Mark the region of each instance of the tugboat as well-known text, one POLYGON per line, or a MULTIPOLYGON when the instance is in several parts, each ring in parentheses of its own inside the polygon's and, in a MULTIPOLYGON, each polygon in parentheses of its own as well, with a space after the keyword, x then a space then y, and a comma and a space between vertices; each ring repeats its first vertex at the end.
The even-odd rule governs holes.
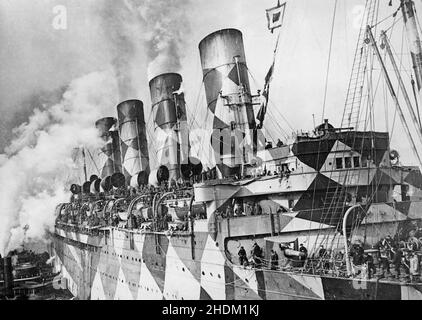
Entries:
MULTIPOLYGON (((52 235, 55 254, 54 267, 67 281, 69 291, 79 299, 273 299, 280 300, 301 299, 312 300, 335 299, 422 299, 422 283, 419 276, 422 251, 422 200, 421 151, 416 142, 422 142, 422 128, 410 99, 405 100, 417 135, 412 135, 385 63, 387 55, 395 63, 386 33, 381 33, 382 45, 375 40, 378 0, 368 0, 357 47, 341 125, 336 127, 327 120, 309 133, 298 133, 287 139, 273 143, 266 138, 263 129, 268 108, 270 82, 275 69, 275 57, 265 80, 264 90, 255 95, 251 93, 242 33, 235 29, 218 30, 199 42, 199 47, 207 105, 203 110, 211 120, 203 126, 205 139, 202 147, 209 150, 215 165, 207 168, 203 165, 210 160, 192 154, 191 140, 181 75, 172 73, 158 75, 149 82, 155 132, 149 133, 145 124, 143 102, 139 100, 124 101, 117 106, 117 119, 110 117, 98 120, 96 126, 105 144, 98 152, 99 170, 82 185, 71 184, 71 201, 57 205, 55 230, 52 235), (413 151, 419 162, 416 166, 402 166, 398 152, 391 149, 389 133, 371 130, 372 121, 365 119, 364 106, 373 102, 364 89, 373 61, 378 61, 413 151), (155 139, 155 165, 149 158, 147 134, 155 139), (254 107, 260 107, 256 117, 254 107)), ((402 14, 407 30, 414 64, 415 92, 422 89, 422 53, 413 0, 402 0, 394 15, 402 14)), ((268 10, 269 28, 272 32, 281 27, 286 5, 280 3, 268 10)), ((404 86, 400 86, 402 95, 408 96, 404 86)), ((399 84, 403 81, 397 71, 399 84)))
POLYGON ((60 288, 60 283, 61 279, 59 273, 54 273, 51 256, 46 252, 40 254, 24 248, 10 252, 7 257, 1 259, 0 267, 2 272, 0 274, 0 297, 6 299, 36 299, 40 297, 46 298, 52 293, 59 296, 63 292, 60 288), (55 288, 60 289, 57 292, 55 288))

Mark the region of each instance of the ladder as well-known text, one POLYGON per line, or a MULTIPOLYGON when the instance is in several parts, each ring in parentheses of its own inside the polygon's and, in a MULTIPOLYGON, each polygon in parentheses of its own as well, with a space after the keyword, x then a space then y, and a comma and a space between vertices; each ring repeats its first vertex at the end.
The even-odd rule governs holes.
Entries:
POLYGON ((341 128, 347 128, 354 127, 356 131, 359 127, 360 111, 362 102, 364 95, 364 88, 368 57, 370 51, 370 47, 366 40, 366 28, 368 25, 372 26, 377 18, 378 0, 366 0, 365 13, 359 33, 357 45, 355 51, 353 65, 348 87, 341 125, 341 128))
MULTIPOLYGON (((356 131, 359 127, 360 111, 364 95, 365 76, 368 70, 368 58, 371 51, 370 43, 367 40, 366 29, 368 25, 373 26, 377 19, 378 0, 367 0, 365 7, 365 15, 359 33, 358 40, 355 52, 351 76, 349 82, 344 110, 342 119, 341 128, 348 128, 353 127, 356 131)), ((334 169, 330 172, 330 179, 324 196, 320 221, 321 228, 324 225, 339 226, 339 219, 342 219, 347 200, 347 190, 358 185, 359 170, 345 168, 346 170, 342 171, 338 171, 334 169), (333 182, 333 174, 339 175, 338 183, 333 182)), ((353 140, 355 139, 355 132, 351 131, 349 134, 354 135, 353 140)))

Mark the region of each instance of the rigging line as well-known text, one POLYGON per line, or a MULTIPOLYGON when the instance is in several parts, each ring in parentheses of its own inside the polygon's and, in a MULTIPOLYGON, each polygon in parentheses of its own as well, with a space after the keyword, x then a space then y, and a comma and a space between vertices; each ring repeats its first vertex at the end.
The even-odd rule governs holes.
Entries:
MULTIPOLYGON (((281 116, 286 123, 292 131, 294 131, 293 127, 291 125, 283 115, 282 115, 273 102, 272 99, 268 98, 268 102, 270 105, 270 102, 272 106, 276 108, 272 108, 279 114, 277 115, 281 116)), ((247 69, 251 77, 255 84, 256 86, 258 83, 258 82, 250 70, 251 69, 247 69)))
POLYGON ((392 17, 394 18, 396 17, 398 12, 400 11, 401 7, 400 5, 399 8, 393 13, 389 15, 385 18, 381 20, 375 24, 370 27, 373 28, 377 26, 388 19, 392 17))
MULTIPOLYGON (((405 55, 401 54, 402 55, 397 54, 397 53, 391 43, 390 42, 390 47, 392 51, 394 56, 395 56, 398 60, 400 55, 400 68, 407 76, 410 80, 412 77, 410 72, 409 74, 409 70, 403 66, 403 56, 405 55)), ((404 40, 402 37, 402 41, 404 40)), ((410 52, 410 49, 409 50, 410 52)))
MULTIPOLYGON (((195 112, 193 115, 196 117, 196 112, 197 114, 199 107, 198 109, 199 99, 202 93, 202 88, 204 84, 204 81, 202 77, 201 83, 198 90, 196 101, 194 105, 196 107, 195 112)), ((202 71, 202 68, 199 62, 199 66, 198 68, 198 63, 196 64, 195 73, 195 77, 196 79, 196 75, 200 72, 197 71, 200 70, 202 71)), ((203 75, 203 72, 200 73, 203 75)))
MULTIPOLYGON (((415 113, 411 104, 410 99, 407 93, 405 85, 402 78, 400 74, 398 73, 397 76, 399 85, 402 92, 412 120, 417 130, 417 132, 421 139, 422 139, 422 128, 421 128, 415 113)), ((386 45, 387 43, 386 49, 389 54, 391 59, 391 63, 393 66, 396 73, 398 72, 398 69, 397 65, 394 58, 391 48, 391 46, 388 40, 384 34, 386 45)))
POLYGON ((89 149, 86 149, 90 157, 90 158, 94 165, 98 173, 99 175, 100 173, 100 171, 95 161, 94 160, 92 155, 89 149))
POLYGON ((329 75, 331 63, 332 46, 333 42, 334 29, 335 25, 336 15, 338 0, 335 0, 333 16, 331 28, 330 42, 329 47, 329 53, 328 57, 326 74, 325 81, 325 86, 323 104, 321 124, 324 120, 327 94, 328 90, 328 85, 329 75))
MULTIPOLYGON (((389 131, 389 115, 388 111, 389 107, 388 102, 388 95, 387 91, 386 84, 387 83, 383 82, 383 94, 384 102, 385 116, 386 128, 387 134, 389 131)), ((403 25, 402 34, 401 49, 401 53, 403 50, 403 46, 404 40, 403 36, 404 30, 404 23, 403 25)), ((390 34, 390 39, 391 37, 393 32, 393 28, 392 27, 390 34)), ((384 61, 386 58, 387 54, 388 53, 384 52, 384 61)), ((395 15, 393 22, 393 24, 396 20, 396 17, 395 15)), ((391 141, 391 137, 389 137, 389 141, 391 141)))
MULTIPOLYGON (((191 112, 191 118, 189 122, 189 128, 191 128, 193 124, 193 120, 196 119, 197 113, 198 113, 200 108, 199 107, 199 101, 202 96, 203 91, 202 89, 204 86, 204 82, 202 79, 201 84, 201 85, 198 92, 195 104, 194 103, 195 108, 194 112, 191 112)), ((207 107, 208 109, 208 104, 207 107)))
MULTIPOLYGON (((288 138, 288 134, 282 127, 280 123, 275 120, 276 117, 270 117, 269 120, 279 129, 281 134, 282 134, 287 141, 288 138)), ((268 113, 270 116, 273 115, 271 110, 268 110, 268 113)))
MULTIPOLYGON (((392 126, 391 130, 389 131, 390 133, 389 139, 391 141, 395 127, 396 120, 397 114, 397 109, 395 109, 392 126)), ((403 23, 402 32, 401 51, 402 52, 403 52, 404 42, 404 38, 403 34, 406 34, 405 30, 405 26, 403 23)), ((399 73, 401 73, 403 64, 403 55, 401 55, 400 58, 399 73)), ((399 86, 397 83, 397 88, 396 90, 398 98, 400 94, 399 86)), ((390 37, 391 39, 391 34, 390 37)))
MULTIPOLYGON (((375 102, 375 95, 377 94, 379 87, 380 82, 382 77, 382 73, 380 73, 378 78, 376 87, 375 88, 374 95, 373 100, 374 98, 373 105, 375 102)), ((376 70, 373 65, 373 61, 372 59, 371 68, 371 74, 373 70, 376 70)), ((367 128, 367 117, 364 121, 365 125, 365 128, 367 128)), ((390 33, 390 39, 391 37, 393 32, 393 28, 391 28, 390 33)), ((386 59, 387 53, 388 52, 384 52, 384 60, 386 59)), ((402 45, 403 47, 403 42, 404 40, 402 37, 402 45)), ((396 21, 396 17, 394 17, 394 21, 396 21)), ((400 61, 402 61, 402 57, 401 56, 400 61)), ((385 82, 384 84, 384 90, 385 88, 385 82)), ((373 55, 372 58, 373 59, 374 59, 373 55)), ((387 126, 387 130, 388 132, 388 128, 387 126)), ((404 26, 403 27, 404 29, 404 26)), ((402 51, 402 48, 401 49, 402 51)), ((398 88, 397 89, 398 91, 398 88)))
MULTIPOLYGON (((392 128, 393 129, 389 130, 388 118, 386 119, 387 125, 387 132, 391 133, 390 134, 389 137, 389 141, 391 141, 395 125, 395 122, 397 114, 397 109, 395 109, 394 112, 393 119, 392 128)), ((401 47, 400 52, 403 52, 404 42, 404 38, 403 34, 405 34, 405 26, 403 23, 402 32, 401 43, 401 47)), ((401 21, 397 19, 397 15, 394 19, 392 26, 387 30, 391 32, 389 38, 391 38, 393 33, 394 27, 397 21, 401 21)), ((384 84, 384 89, 385 93, 386 109, 388 106, 388 101, 387 97, 388 97, 387 87, 385 82, 383 82, 384 84)), ((403 54, 401 54, 400 57, 400 61, 399 72, 401 73, 403 65, 403 54)), ((399 85, 398 84, 396 90, 398 98, 400 93, 399 87, 399 85)), ((384 62, 387 56, 387 52, 384 52, 384 62)), ((386 110, 386 113, 388 117, 388 110, 386 110)), ((380 77, 382 74, 381 72, 380 77)))
MULTIPOLYGON (((269 119, 273 125, 273 126, 278 127, 279 130, 280 128, 280 131, 284 131, 281 127, 279 123, 273 119, 276 117, 271 117, 271 115, 272 115, 270 111, 268 112, 270 116, 269 119)), ((269 131, 271 130, 266 130, 266 132, 270 137, 273 141, 275 141, 273 137, 269 131)), ((287 141, 287 135, 285 134, 283 134, 284 137, 287 141)))
POLYGON ((412 147, 412 150, 417 159, 420 167, 422 164, 422 160, 418 152, 412 135, 410 131, 402 110, 401 106, 399 103, 396 92, 394 92, 394 88, 389 77, 383 61, 378 48, 376 45, 374 38, 369 28, 369 36, 375 51, 376 51, 378 59, 380 64, 383 69, 383 73, 387 82, 390 92, 391 96, 395 101, 396 108, 398 109, 400 117, 408 139, 412 147))
POLYGON ((272 99, 269 99, 268 101, 271 105, 271 106, 275 107, 274 109, 278 114, 285 122, 293 132, 295 131, 291 124, 288 121, 278 109, 272 99))
POLYGON ((385 119, 385 123, 387 134, 389 131, 389 114, 388 112, 389 106, 388 102, 386 86, 385 82, 383 82, 383 95, 384 105, 385 119))
POLYGON ((390 27, 383 31, 385 31, 386 32, 393 28, 402 18, 401 16, 399 19, 394 22, 393 23, 390 27))

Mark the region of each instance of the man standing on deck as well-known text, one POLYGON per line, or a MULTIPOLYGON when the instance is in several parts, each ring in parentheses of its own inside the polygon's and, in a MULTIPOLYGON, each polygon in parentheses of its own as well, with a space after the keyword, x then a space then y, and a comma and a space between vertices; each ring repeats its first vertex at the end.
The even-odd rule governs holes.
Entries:
POLYGON ((399 279, 401 274, 401 270, 402 260, 403 256, 402 251, 400 248, 396 247, 394 251, 393 259, 392 263, 393 262, 396 275, 395 274, 396 279, 399 279))
POLYGON ((308 252, 306 248, 303 244, 300 244, 299 252, 303 253, 304 254, 300 256, 300 260, 306 260, 308 253, 308 252))
POLYGON ((271 250, 271 270, 276 270, 278 269, 279 261, 278 263, 279 258, 277 253, 273 250, 271 250))
POLYGON ((387 274, 387 277, 390 273, 389 258, 389 248, 387 248, 387 246, 382 243, 379 245, 380 259, 380 264, 382 272, 382 273, 381 277, 385 277, 387 274))
POLYGON ((239 262, 241 266, 243 266, 245 261, 247 261, 247 255, 245 250, 243 246, 242 245, 238 253, 239 258, 239 262))
POLYGON ((258 268, 260 268, 262 263, 262 250, 260 246, 255 242, 253 246, 252 252, 252 256, 255 263, 255 266, 258 268))

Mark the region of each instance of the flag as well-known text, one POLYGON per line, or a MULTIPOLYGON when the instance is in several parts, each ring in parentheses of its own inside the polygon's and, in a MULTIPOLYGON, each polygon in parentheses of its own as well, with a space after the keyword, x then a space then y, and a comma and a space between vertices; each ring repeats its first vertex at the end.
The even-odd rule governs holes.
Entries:
POLYGON ((278 2, 277 6, 266 10, 266 12, 268 23, 268 28, 272 33, 274 29, 281 27, 283 22, 286 3, 283 3, 281 6, 279 2, 278 2))
POLYGON ((260 123, 258 127, 262 128, 265 117, 267 110, 269 95, 270 83, 272 79, 274 69, 275 61, 273 61, 273 63, 270 68, 265 78, 265 84, 263 92, 261 96, 262 96, 262 100, 261 105, 256 118, 260 123))

